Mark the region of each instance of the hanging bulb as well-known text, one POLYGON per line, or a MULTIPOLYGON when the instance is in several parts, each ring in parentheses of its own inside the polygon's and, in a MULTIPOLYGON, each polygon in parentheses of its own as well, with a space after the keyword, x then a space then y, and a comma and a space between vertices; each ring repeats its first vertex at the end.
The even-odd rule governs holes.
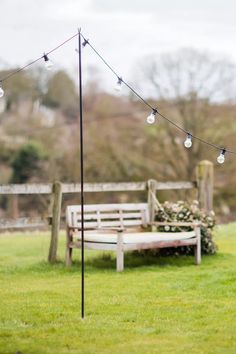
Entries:
POLYGON ((1 99, 4 95, 4 91, 0 82, 0 97, 1 99))
POLYGON ((83 43, 82 44, 83 48, 84 47, 89 43, 89 40, 88 39, 84 39, 83 43))
POLYGON ((225 161, 225 154, 226 150, 224 149, 222 149, 220 154, 217 158, 217 162, 220 164, 223 164, 225 161))
POLYGON ((155 109, 154 108, 152 112, 146 119, 147 123, 150 124, 154 124, 156 120, 156 118, 157 110, 155 109))
POLYGON ((120 92, 122 88, 122 82, 123 82, 121 77, 118 77, 118 80, 114 88, 116 91, 120 92))
POLYGON ((192 135, 189 133, 188 132, 186 140, 184 141, 184 145, 186 148, 190 148, 192 145, 192 135))
POLYGON ((51 70, 54 64, 53 63, 48 57, 47 54, 44 54, 43 57, 45 62, 45 66, 47 70, 51 70))

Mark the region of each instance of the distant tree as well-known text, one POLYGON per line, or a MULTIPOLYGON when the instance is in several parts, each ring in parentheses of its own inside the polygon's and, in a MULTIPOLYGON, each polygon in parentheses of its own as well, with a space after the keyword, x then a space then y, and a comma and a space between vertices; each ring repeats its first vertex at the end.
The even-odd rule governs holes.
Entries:
POLYGON ((46 154, 40 144, 35 142, 28 142, 19 149, 15 154, 11 162, 11 166, 13 170, 12 181, 14 183, 25 183, 31 178, 35 176, 39 173, 41 166, 41 162, 45 160, 46 154))
MULTIPOLYGON (((203 53, 192 49, 183 49, 176 52, 164 54, 157 56, 148 56, 145 60, 138 68, 142 70, 141 79, 142 85, 147 88, 149 93, 152 98, 159 102, 154 104, 161 108, 162 113, 181 126, 187 131, 206 140, 222 144, 222 132, 225 132, 225 127, 222 123, 222 110, 218 110, 217 106, 229 99, 232 95, 236 86, 236 65, 224 59, 218 58, 210 54, 203 53)), ((158 124, 146 130, 149 135, 149 151, 154 157, 156 154, 156 160, 160 165, 160 172, 164 176, 173 178, 191 178, 195 165, 201 158, 209 156, 208 148, 195 139, 193 146, 190 151, 182 147, 185 136, 168 123, 159 118, 158 124)), ((224 117, 224 124, 227 118, 228 133, 232 128, 232 116, 224 117)))
POLYGON ((61 70, 53 75, 49 80, 47 85, 48 89, 46 93, 43 98, 43 102, 44 104, 53 108, 59 108, 66 109, 76 104, 77 94, 75 84, 74 82, 65 71, 61 70))
MULTIPOLYGON (((7 80, 3 84, 5 92, 5 96, 7 100, 7 108, 10 109, 12 105, 13 104, 17 102, 21 99, 26 97, 32 99, 36 98, 38 94, 36 88, 35 82, 34 78, 27 72, 23 71, 13 76, 7 80)), ((0 79, 2 79, 7 76, 10 72, 16 70, 17 68, 10 70, 0 71, 0 79)))

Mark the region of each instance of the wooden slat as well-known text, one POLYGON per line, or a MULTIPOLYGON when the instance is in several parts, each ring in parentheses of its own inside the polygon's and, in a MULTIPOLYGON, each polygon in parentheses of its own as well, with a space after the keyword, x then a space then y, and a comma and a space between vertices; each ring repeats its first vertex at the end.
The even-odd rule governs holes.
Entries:
MULTIPOLYGON (((84 192, 108 192, 131 191, 145 191, 147 188, 147 182, 132 182, 128 183, 84 183, 84 192)), ((52 190, 52 183, 46 184, 14 184, 0 185, 0 194, 51 194, 52 190)), ((158 190, 185 189, 189 189, 196 188, 196 182, 188 182, 184 181, 180 182, 159 182, 155 181, 155 188, 158 190)), ((62 184, 62 193, 80 193, 80 184, 62 184)))
MULTIPOLYGON (((100 226, 101 228, 118 227, 125 226, 123 227, 130 226, 140 226, 142 225, 142 221, 140 220, 125 220, 123 221, 123 225, 120 224, 122 223, 118 220, 119 221, 101 221, 100 226)), ((99 227, 98 222, 99 221, 95 221, 87 222, 85 220, 84 224, 84 228, 87 229, 92 229, 92 228, 96 229, 99 227)), ((69 225, 69 227, 72 227, 80 229, 81 227, 81 223, 79 222, 74 223, 76 224, 69 225)))
MULTIPOLYGON (((101 213, 99 219, 103 220, 110 219, 120 219, 120 213, 101 213)), ((142 215, 141 212, 136 212, 138 213, 122 213, 123 219, 141 219, 142 215)), ((98 219, 98 215, 94 213, 90 214, 91 213, 85 213, 84 216, 84 220, 96 220, 98 219)), ((76 213, 77 217, 77 221, 80 221, 81 219, 81 214, 76 213)))
POLYGON ((17 194, 15 195, 22 194, 51 194, 52 192, 52 184, 9 184, 7 185, 0 185, 0 194, 17 194))
POLYGON ((128 211, 137 211, 146 210, 147 208, 147 203, 116 203, 114 204, 101 204, 89 205, 89 204, 84 206, 84 210, 87 212, 88 211, 98 210, 103 211, 115 211, 119 212, 121 210, 125 212, 128 211))
MULTIPOLYGON (((154 249, 172 247, 189 246, 196 245, 196 238, 188 240, 164 241, 153 242, 130 244, 123 244, 123 247, 125 251, 139 250, 148 249, 154 249)), ((106 243, 88 242, 84 242, 84 244, 85 248, 89 249, 98 250, 112 250, 116 251, 117 247, 116 243, 106 243)), ((74 242, 70 243, 70 247, 75 248, 80 248, 81 246, 81 241, 76 241, 78 242, 74 242)))
POLYGON ((1 219, 0 222, 0 229, 23 228, 31 228, 43 226, 47 225, 47 221, 40 218, 28 218, 24 217, 26 218, 10 219, 1 219))
POLYGON ((121 210, 120 211, 120 212, 116 214, 114 213, 101 213, 101 218, 104 219, 108 219, 119 218, 119 220, 122 216, 122 219, 141 219, 142 215, 141 212, 125 212, 121 210))
POLYGON ((78 222, 77 221, 77 213, 76 212, 72 212, 71 215, 71 217, 70 222, 72 222, 68 224, 69 226, 74 225, 72 226, 77 226, 78 222))
POLYGON ((156 190, 171 190, 188 189, 192 189, 197 187, 196 182, 189 182, 185 181, 179 182, 157 182, 156 180, 155 185, 156 190))
MULTIPOLYGON (((146 182, 132 182, 128 183, 85 183, 84 186, 84 191, 87 192, 107 192, 116 191, 114 192, 121 191, 141 191, 146 190, 146 182)), ((71 193, 80 192, 81 190, 80 184, 63 184, 62 189, 63 193, 71 193)))
POLYGON ((183 240, 167 241, 150 242, 144 243, 128 244, 124 244, 124 250, 127 251, 137 250, 150 249, 156 249, 161 248, 174 247, 187 246, 196 245, 197 241, 196 238, 192 238, 194 239, 183 240))
POLYGON ((100 212, 98 209, 97 214, 97 221, 98 227, 102 228, 100 227, 102 227, 101 220, 100 212))
POLYGON ((201 225, 201 222, 199 221, 187 222, 175 221, 177 222, 171 221, 172 222, 165 221, 167 222, 163 222, 155 221, 157 222, 152 222, 151 225, 158 226, 177 226, 184 227, 182 226, 190 227, 188 226, 192 227, 201 225))
MULTIPOLYGON (((84 211, 87 212, 97 212, 97 210, 102 211, 111 211, 118 212, 119 210, 128 211, 137 211, 146 210, 148 206, 147 207, 147 203, 117 203, 115 204, 88 204, 84 205, 84 211)), ((67 207, 69 212, 75 212, 80 213, 81 211, 81 206, 79 205, 70 205, 67 207)))
MULTIPOLYGON (((86 249, 97 250, 104 250, 104 251, 108 250, 112 251, 116 251, 118 245, 110 243, 102 243, 88 242, 84 242, 84 246, 86 249)), ((74 248, 80 248, 81 246, 81 241, 76 241, 78 242, 73 242, 69 244, 69 247, 74 248)))

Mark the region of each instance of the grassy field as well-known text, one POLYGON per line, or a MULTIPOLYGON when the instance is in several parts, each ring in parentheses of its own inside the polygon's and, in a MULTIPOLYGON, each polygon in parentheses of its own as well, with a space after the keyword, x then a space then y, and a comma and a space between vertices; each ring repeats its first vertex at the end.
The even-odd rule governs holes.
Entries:
MULTIPOLYGON (((86 272, 85 283, 86 287, 85 320, 80 320, 80 265, 78 261, 70 269, 66 269, 62 261, 64 257, 64 235, 60 237, 59 253, 60 261, 54 266, 46 264, 49 240, 49 233, 33 233, 0 235, 0 354, 21 353, 63 354, 86 353, 120 354, 137 353, 143 354, 160 353, 236 353, 236 223, 217 228, 216 237, 219 248, 218 255, 203 257, 202 265, 198 267, 193 264, 193 257, 170 258, 160 259, 127 256, 125 260, 126 270, 122 273, 116 274, 114 257, 107 254, 92 252, 86 253, 86 272)), ((74 258, 80 259, 78 249, 74 258)))

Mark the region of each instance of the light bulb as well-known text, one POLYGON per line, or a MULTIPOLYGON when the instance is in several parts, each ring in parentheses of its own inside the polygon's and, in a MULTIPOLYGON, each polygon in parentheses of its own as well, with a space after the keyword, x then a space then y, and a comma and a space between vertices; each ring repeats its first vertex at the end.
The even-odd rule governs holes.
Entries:
POLYGON ((54 64, 49 60, 46 62, 45 61, 45 66, 47 70, 51 70, 54 64))
POLYGON ((217 162, 220 164, 223 164, 225 161, 225 154, 226 150, 224 149, 222 149, 220 154, 217 158, 217 162))
POLYGON ((225 160, 225 159, 224 155, 220 154, 217 159, 217 161, 219 164, 223 164, 225 160))
POLYGON ((120 77, 118 77, 118 80, 114 88, 117 92, 120 92, 122 88, 122 78, 120 77))
POLYGON ((2 87, 1 86, 0 84, 0 97, 1 99, 4 95, 4 91, 2 87))
POLYGON ((156 120, 156 116, 157 110, 153 110, 151 114, 146 118, 146 120, 148 124, 154 124, 156 120))
POLYGON ((188 133, 187 136, 186 140, 184 141, 184 145, 186 148, 190 148, 192 145, 192 135, 188 133))
POLYGON ((43 56, 45 62, 45 66, 47 70, 51 70, 54 64, 53 63, 48 57, 45 53, 43 56))
POLYGON ((146 120, 148 124, 154 124, 156 119, 155 114, 151 113, 147 118, 146 120))

